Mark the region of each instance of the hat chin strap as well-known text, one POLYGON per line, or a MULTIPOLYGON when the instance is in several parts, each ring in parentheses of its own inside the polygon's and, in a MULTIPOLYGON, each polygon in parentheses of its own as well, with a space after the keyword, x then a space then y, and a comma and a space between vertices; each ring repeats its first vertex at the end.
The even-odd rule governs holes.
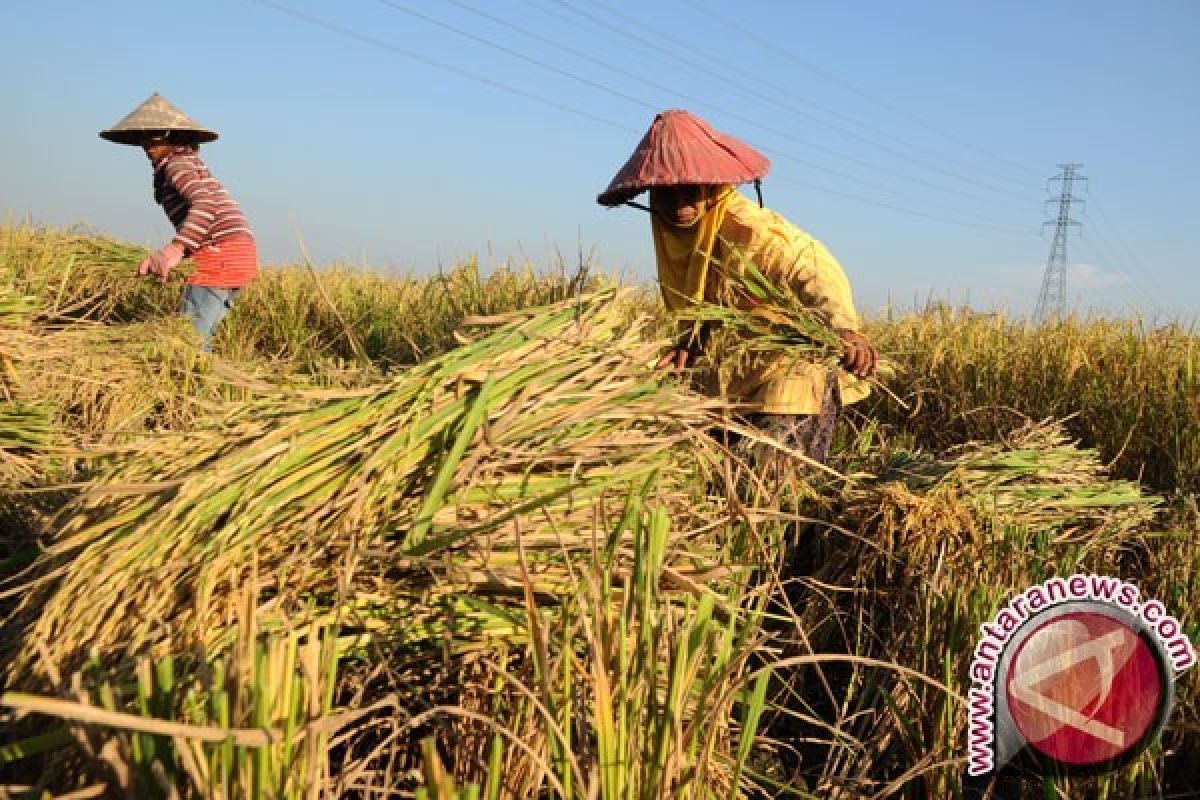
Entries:
MULTIPOLYGON (((761 185, 761 179, 754 179, 753 183, 758 204, 760 208, 764 207, 762 190, 761 185)), ((654 214, 655 213, 653 209, 641 203, 631 200, 626 200, 622 204, 654 214)))
POLYGON ((621 204, 632 207, 649 213, 653 217, 655 217, 666 224, 672 224, 663 215, 647 205, 631 200, 627 200, 621 204))
MULTIPOLYGON (((646 205, 632 200, 622 202, 622 204, 642 210, 657 218, 665 224, 669 225, 675 229, 681 226, 666 219, 661 213, 646 205)), ((696 222, 701 221, 697 218, 696 222)), ((693 227, 691 225, 684 227, 693 227)))

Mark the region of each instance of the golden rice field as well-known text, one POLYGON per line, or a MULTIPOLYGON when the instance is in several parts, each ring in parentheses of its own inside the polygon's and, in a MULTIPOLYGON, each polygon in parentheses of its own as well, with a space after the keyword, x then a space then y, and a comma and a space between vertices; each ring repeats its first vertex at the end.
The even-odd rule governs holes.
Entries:
POLYGON ((1181 674, 1175 710, 1161 741, 1124 769, 1101 777, 966 779, 967 668, 979 629, 1017 590, 1078 571, 1119 575, 1163 603, 1200 641, 1200 335, 1186 323, 1153 327, 1135 320, 1070 320, 1047 327, 946 308, 872 320, 869 332, 892 366, 870 400, 847 413, 829 470, 766 476, 746 469, 711 434, 732 424, 727 409, 653 366, 670 341, 653 291, 573 268, 482 270, 472 262, 435 277, 389 276, 338 267, 273 266, 246 292, 206 357, 174 313, 180 287, 134 277, 143 250, 91 232, 5 224, 0 238, 0 797, 281 798, 1141 798, 1200 796, 1200 710, 1195 669, 1181 674))

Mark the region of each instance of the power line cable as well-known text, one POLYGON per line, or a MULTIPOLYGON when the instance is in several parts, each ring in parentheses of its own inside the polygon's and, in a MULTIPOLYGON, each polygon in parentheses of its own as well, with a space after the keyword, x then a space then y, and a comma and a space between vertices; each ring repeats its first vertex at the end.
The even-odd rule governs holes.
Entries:
POLYGON ((805 188, 888 209, 901 213, 955 225, 979 229, 997 233, 1026 236, 1032 238, 1038 233, 1034 227, 1007 226, 953 219, 934 215, 912 209, 868 199, 836 189, 812 184, 782 175, 776 175, 777 180, 805 188))
POLYGON ((1159 304, 1147 295, 1140 288, 1132 278, 1111 261, 1097 249, 1096 240, 1081 235, 1078 240, 1078 246, 1089 256, 1092 263, 1103 269, 1109 269, 1123 280, 1108 287, 1116 290, 1121 296, 1126 307, 1135 314, 1147 314, 1155 312, 1160 308, 1159 304))
POLYGON ((492 78, 430 58, 371 36, 353 30, 270 0, 252 0, 257 3, 304 22, 390 52, 437 69, 490 86, 564 112, 576 115, 625 132, 637 133, 637 130, 627 125, 492 78))
POLYGON ((778 45, 762 36, 711 10, 702 3, 692 0, 691 4, 698 10, 717 21, 724 26, 739 32, 757 42, 764 47, 793 62, 810 72, 858 96, 863 98, 920 127, 943 138, 1031 176, 1040 177, 1040 173, 1029 167, 1019 164, 963 138, 933 126, 920 118, 856 86, 841 78, 802 59, 789 50, 778 45))
MULTIPOLYGON (((763 126, 755 120, 687 94, 612 63, 604 61, 582 51, 490 13, 480 10, 460 0, 447 0, 452 4, 471 13, 561 51, 611 70, 619 74, 686 101, 694 106, 711 109, 717 112, 783 137, 792 138, 789 134, 767 126, 763 126)), ((773 156, 850 181, 871 189, 887 193, 900 198, 914 198, 909 194, 826 166, 819 163, 798 158, 781 151, 771 150, 773 156)), ((479 41, 483 38, 464 32, 421 14, 413 14, 434 24, 461 34, 473 40, 479 41)), ((973 194, 958 192, 963 195, 987 203, 991 201, 973 194)), ((379 0, 392 7, 397 8, 394 3, 379 0)), ((511 48, 504 48, 506 52, 511 52, 511 48)))
POLYGON ((1142 283, 1136 280, 1123 269, 1121 265, 1126 262, 1099 228, 1093 225, 1088 228, 1081 228, 1081 240, 1085 242, 1088 250, 1092 255, 1097 257, 1097 264, 1105 266, 1122 277, 1127 284, 1137 296, 1137 302, 1148 310, 1156 311, 1162 307, 1161 302, 1154 297, 1142 283), (1100 253, 1096 246, 1103 248, 1104 254, 1100 253))
POLYGON ((1162 308, 1162 303, 1152 295, 1143 282, 1135 279, 1121 265, 1130 263, 1121 256, 1111 242, 1098 227, 1091 226, 1091 239, 1102 247, 1112 270, 1123 277, 1147 306, 1147 308, 1156 310, 1162 308))
MULTIPOLYGON (((966 180, 972 180, 961 174, 962 165, 956 164, 945 158, 945 154, 914 143, 906 139, 799 95, 791 87, 756 78, 756 80, 794 98, 805 105, 842 122, 913 151, 942 160, 956 169, 947 170, 937 166, 929 166, 934 170, 966 180)), ((832 129, 879 148, 899 158, 926 165, 926 161, 908 156, 888 144, 807 112, 794 112, 832 129)), ((731 28, 771 50, 778 50, 762 37, 742 26, 735 24, 697 3, 687 0, 675 0, 678 4, 689 10, 697 10, 715 20, 724 27, 731 28)), ((992 178, 1024 186, 1028 185, 1028 178, 1020 178, 975 167, 980 172, 992 178)), ((818 73, 815 68, 801 62, 804 67, 818 73)))
POLYGON ((533 57, 485 37, 475 34, 411 8, 390 0, 376 0, 381 4, 393 10, 403 13, 491 48, 555 74, 572 79, 582 84, 607 93, 651 110, 657 110, 658 106, 646 100, 633 96, 607 85, 533 57))
MULTIPOLYGON (((1146 280, 1149 285, 1147 289, 1152 289, 1161 299, 1170 295, 1158 281, 1154 274, 1139 257, 1136 250, 1128 245, 1115 224, 1100 204, 1096 202, 1094 198, 1089 198, 1089 207, 1095 208, 1101 219, 1102 225, 1112 236, 1127 257, 1123 260, 1135 268, 1146 280)), ((1085 217, 1094 224, 1098 221, 1091 215, 1087 207, 1085 207, 1085 217)))
MULTIPOLYGON (((658 106, 648 101, 528 55, 507 46, 465 30, 390 0, 377 0, 385 6, 419 19, 538 67, 575 80, 583 84, 646 108, 657 110, 658 106)), ((878 166, 798 138, 789 132, 764 125, 751 118, 736 114, 729 114, 734 118, 783 138, 797 142, 802 145, 822 150, 833 156, 858 162, 869 168, 879 170, 878 166)), ((784 158, 811 168, 882 191, 894 191, 885 187, 815 162, 808 161, 788 155, 784 158)), ((939 190, 986 203, 991 201, 974 194, 933 183, 899 173, 891 172, 895 176, 939 190)), ((674 93, 669 88, 663 87, 666 91, 674 93)))
MULTIPOLYGON (((767 82, 767 84, 824 114, 914 151, 943 161, 954 170, 949 170, 934 166, 930 168, 964 180, 972 180, 962 174, 963 165, 957 164, 946 158, 944 153, 914 143, 906 139, 799 95, 788 86, 767 82)), ((697 10, 715 20, 725 28, 731 28, 769 50, 783 53, 806 69, 832 82, 845 86, 844 82, 824 71, 796 58, 790 53, 774 45, 758 34, 721 16, 693 0, 676 0, 677 4, 689 10, 697 10)), ((894 148, 875 139, 859 134, 840 125, 813 117, 819 123, 876 146, 900 158, 910 159, 917 163, 928 164, 926 161, 909 157, 894 148)), ((1027 187, 1029 178, 1000 173, 976 166, 975 170, 991 178, 1027 187)), ((1033 170, 1022 170, 1028 174, 1037 175, 1033 170)))
MULTIPOLYGON (((738 82, 702 63, 678 54, 639 34, 624 30, 611 22, 588 11, 573 6, 565 0, 556 0, 557 5, 599 27, 635 42, 656 56, 660 54, 695 71, 701 72, 731 88, 737 93, 780 108, 791 113, 799 113, 793 107, 782 104, 776 99, 738 82)), ((1000 202, 983 198, 979 195, 900 172, 797 136, 746 117, 739 117, 745 123, 790 140, 804 147, 822 152, 831 157, 851 162, 868 169, 940 191, 987 203, 1000 202)), ((968 180, 989 192, 1026 202, 1028 198, 1011 191, 968 180)), ((613 15, 630 19, 619 12, 612 10, 613 15)), ((530 0, 525 2, 541 7, 530 0)))
MULTIPOLYGON (((739 87, 741 91, 752 95, 762 101, 800 117, 828 124, 781 101, 777 98, 741 83, 731 80, 720 72, 715 71, 705 63, 677 56, 677 50, 675 57, 689 66, 713 77, 739 87)), ((994 193, 1024 199, 1024 197, 1009 189, 993 185, 942 167, 902 154, 887 146, 871 141, 872 145, 889 151, 905 161, 922 166, 926 169, 994 193)), ((709 58, 709 63, 720 65, 725 72, 744 76, 755 83, 767 86, 782 94, 793 94, 790 90, 766 80, 760 76, 747 75, 745 71, 727 63, 709 58)), ((614 17, 620 18, 636 28, 646 28, 644 22, 626 14, 601 0, 592 0, 592 5, 601 7, 614 17)), ((863 138, 839 126, 835 126, 840 132, 863 138)), ((662 39, 679 44, 678 40, 665 34, 662 39)), ((560 5, 572 7, 566 0, 558 0, 560 5)), ((602 21, 602 25, 618 30, 607 21, 602 21)), ((661 42, 654 46, 663 50, 661 42)), ((638 36, 640 40, 645 43, 644 37, 638 36)), ((588 13, 573 9, 578 13, 588 13)))
MULTIPOLYGON (((866 188, 883 192, 900 198, 913 197, 908 194, 869 180, 865 180, 852 174, 792 155, 779 149, 760 145, 760 149, 767 153, 777 160, 790 162, 796 165, 819 171, 866 188)), ((966 193, 953 193, 973 199, 978 199, 976 196, 966 193)))
MULTIPOLYGON (((311 25, 445 71, 534 101, 552 108, 579 116, 626 132, 635 133, 640 132, 623 124, 492 78, 429 58, 391 43, 292 8, 271 0, 254 0, 254 2, 311 25)), ((869 205, 948 224, 975 227, 995 232, 1010 233, 1021 232, 1020 228, 1008 228, 941 217, 865 198, 841 191, 815 186, 784 177, 784 181, 815 190, 829 193, 869 205)))

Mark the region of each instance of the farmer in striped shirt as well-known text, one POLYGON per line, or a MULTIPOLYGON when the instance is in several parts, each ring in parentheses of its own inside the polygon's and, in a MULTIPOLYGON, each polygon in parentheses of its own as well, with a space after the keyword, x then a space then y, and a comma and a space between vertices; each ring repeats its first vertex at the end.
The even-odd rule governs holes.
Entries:
POLYGON ((242 289, 256 276, 258 268, 255 242, 241 209, 205 166, 198 153, 198 144, 216 139, 218 134, 201 127, 156 93, 111 129, 99 134, 110 141, 142 147, 152 165, 154 198, 161 205, 177 232, 171 242, 144 260, 139 267, 139 275, 155 274, 165 282, 182 259, 189 256, 197 267, 187 280, 182 297, 182 312, 189 316, 203 338, 205 350, 210 350, 213 331, 228 312, 242 289))
MULTIPOLYGON (((760 180, 770 167, 767 159, 739 140, 717 132, 691 113, 676 110, 660 113, 631 158, 597 200, 604 205, 632 204, 632 198, 648 189, 659 281, 667 309, 678 310, 692 303, 739 305, 749 301, 736 289, 737 276, 713 265, 751 262, 770 280, 789 287, 842 342, 841 369, 782 357, 735 373, 720 390, 737 404, 747 421, 772 439, 822 464, 826 461, 841 408, 868 395, 866 380, 874 373, 878 355, 862 332, 845 272, 824 245, 777 214, 751 201, 735 189, 737 184, 760 180)), ((681 369, 697 356, 695 345, 674 351, 664 360, 681 369)), ((755 463, 762 454, 750 441, 740 440, 736 449, 755 463)))

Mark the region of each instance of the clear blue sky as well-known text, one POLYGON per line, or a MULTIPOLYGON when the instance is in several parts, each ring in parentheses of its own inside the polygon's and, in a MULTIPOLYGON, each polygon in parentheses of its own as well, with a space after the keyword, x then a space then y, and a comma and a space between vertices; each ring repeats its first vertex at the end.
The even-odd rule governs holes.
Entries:
POLYGON ((580 240, 601 267, 650 280, 654 268, 648 221, 642 211, 601 209, 594 201, 660 109, 684 107, 766 152, 774 165, 764 184, 767 203, 826 243, 844 265, 864 309, 934 297, 1023 312, 1032 308, 1047 256, 1046 183, 1061 162, 1082 162, 1089 188, 1069 244, 1068 294, 1078 307, 1195 316, 1200 309, 1200 154, 1200 4, 1186 0, 1040 0, 847 3, 583 0, 271 0, 350 33, 312 24, 264 3, 95 2, 9 3, 0 30, 0 209, 52 225, 81 221, 125 238, 158 246, 168 238, 169 224, 151 198, 148 165, 139 151, 106 143, 96 136, 156 90, 221 136, 202 155, 248 213, 267 261, 297 260, 297 227, 318 263, 346 260, 379 269, 424 273, 476 253, 486 266, 523 258, 546 266, 557 247, 572 261, 580 240))

